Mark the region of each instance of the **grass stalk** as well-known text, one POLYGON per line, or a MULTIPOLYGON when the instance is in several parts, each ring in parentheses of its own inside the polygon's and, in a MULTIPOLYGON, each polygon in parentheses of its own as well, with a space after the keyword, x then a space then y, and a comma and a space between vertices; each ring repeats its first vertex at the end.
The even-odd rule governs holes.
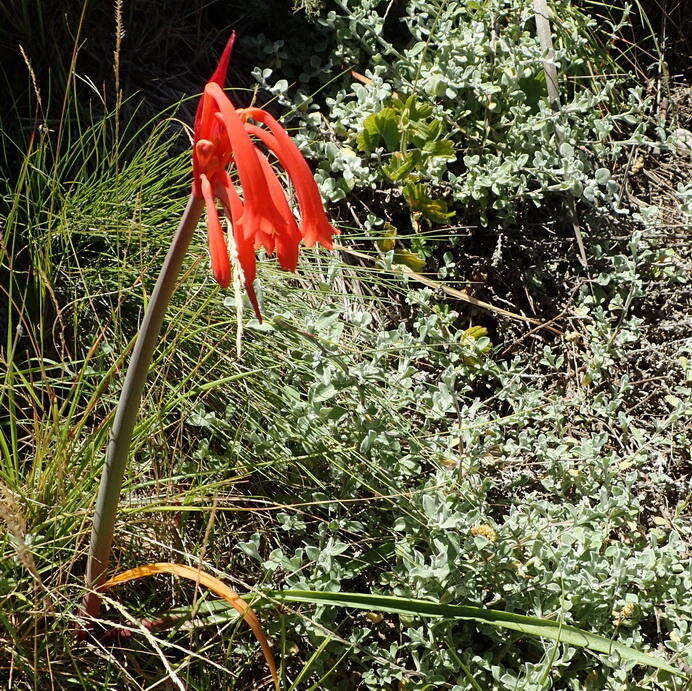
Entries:
POLYGON ((98 616, 101 598, 96 589, 105 580, 112 544, 117 509, 134 427, 144 386, 167 306, 173 293, 184 257, 203 209, 203 203, 191 196, 181 218, 180 223, 165 259, 144 316, 126 375, 116 412, 107 450, 106 461, 103 468, 95 510, 86 575, 86 586, 88 590, 83 606, 84 614, 91 617, 98 616))

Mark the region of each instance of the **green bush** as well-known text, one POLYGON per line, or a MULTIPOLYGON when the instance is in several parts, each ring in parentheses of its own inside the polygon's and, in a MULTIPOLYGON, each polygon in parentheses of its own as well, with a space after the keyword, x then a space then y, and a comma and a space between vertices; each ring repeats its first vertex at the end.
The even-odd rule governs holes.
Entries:
MULTIPOLYGON (((541 47, 535 33, 535 16, 531 3, 520 0, 493 0, 489 2, 446 3, 435 0, 409 0, 394 9, 384 0, 337 2, 338 10, 326 9, 317 20, 331 40, 316 46, 308 68, 296 75, 299 88, 289 99, 286 79, 271 83, 272 68, 257 69, 256 77, 280 100, 314 112, 303 119, 308 126, 305 144, 321 162, 319 171, 323 192, 335 202, 354 190, 422 181, 432 197, 441 199, 464 218, 512 218, 523 201, 540 207, 560 193, 568 192, 593 205, 616 205, 619 187, 609 173, 618 156, 636 144, 646 145, 652 122, 643 90, 630 75, 604 76, 620 72, 602 45, 626 25, 626 11, 620 23, 598 22, 569 2, 556 2, 555 42, 562 106, 557 113, 548 105, 541 47), (337 76, 347 64, 363 71, 368 83, 350 79, 325 82, 325 75, 337 76), (400 105, 414 98, 432 119, 427 128, 400 105), (407 134, 404 147, 400 136, 372 136, 374 129, 398 129, 407 134), (317 101, 311 101, 304 85, 314 85, 320 92, 317 101)), ((447 215, 427 216, 435 223, 445 223, 447 215)))

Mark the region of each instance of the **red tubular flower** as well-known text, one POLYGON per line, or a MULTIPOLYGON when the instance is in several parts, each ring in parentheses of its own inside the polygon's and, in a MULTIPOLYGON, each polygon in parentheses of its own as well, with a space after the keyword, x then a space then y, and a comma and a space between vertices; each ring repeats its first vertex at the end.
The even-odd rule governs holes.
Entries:
POLYGON ((236 110, 223 90, 235 34, 231 34, 214 74, 206 85, 198 106, 195 118, 193 158, 193 196, 204 200, 207 215, 209 247, 212 272, 217 282, 224 288, 231 282, 231 265, 226 237, 219 219, 215 201, 220 201, 231 227, 233 239, 248 296, 259 319, 261 315, 253 287, 256 274, 255 250, 261 246, 270 254, 276 254, 280 267, 288 272, 296 269, 301 239, 310 247, 317 242, 331 250, 331 237, 338 232, 327 219, 315 180, 302 154, 279 123, 265 111, 255 108, 236 110), (257 148, 250 135, 254 136, 275 155, 294 185, 301 218, 299 225, 295 219, 280 180, 266 156, 257 148), (242 200, 226 170, 231 163, 235 165, 242 192, 242 200), (266 125, 270 131, 245 122, 249 118, 266 125))
MULTIPOLYGON (((213 190, 217 186, 219 176, 226 175, 225 169, 232 157, 229 141, 224 129, 214 116, 215 104, 212 98, 204 93, 198 104, 194 126, 193 165, 193 195, 204 199, 208 222, 208 239, 212 272, 216 281, 224 288, 230 284, 231 270, 225 236, 220 224, 215 204, 213 190)), ((210 80, 220 86, 224 85, 231 52, 236 34, 232 33, 223 52, 216 69, 210 80)))
POLYGON ((210 182, 205 174, 200 174, 201 191, 204 199, 208 222, 208 239, 212 272, 216 281, 225 289, 230 284, 231 276, 231 270, 225 236, 221 227, 210 182))
POLYGON ((237 111, 245 119, 250 118, 267 126, 272 135, 259 128, 246 125, 246 129, 259 138, 276 156, 289 175, 295 189, 301 215, 300 231, 306 246, 313 246, 317 241, 328 250, 332 248, 331 237, 339 232, 328 221, 317 186, 310 168, 296 145, 282 126, 267 111, 257 108, 247 108, 237 111))
POLYGON ((221 201, 227 217, 232 225, 237 254, 243 273, 247 295, 259 320, 261 321, 261 314, 253 285, 256 275, 256 264, 255 249, 252 238, 246 238, 242 230, 241 220, 244 210, 244 206, 229 176, 226 172, 222 181, 217 184, 216 191, 216 197, 221 201))
POLYGON ((267 251, 276 251, 278 262, 282 269, 289 271, 295 271, 297 266, 301 235, 297 224, 285 195, 282 185, 264 153, 258 152, 259 158, 272 199, 285 221, 285 228, 283 233, 276 234, 275 247, 267 251))
POLYGON ((243 226, 245 234, 260 233, 272 234, 282 231, 285 222, 271 198, 265 177, 260 164, 257 151, 233 106, 217 83, 209 82, 205 88, 205 94, 212 96, 219 110, 218 120, 224 123, 243 191, 243 197, 245 208, 243 226))
MULTIPOLYGON (((214 177, 215 173, 225 169, 231 159, 231 150, 223 128, 214 117, 215 107, 213 99, 204 92, 198 104, 194 123, 193 156, 193 193, 195 197, 201 198, 201 172, 205 173, 209 179, 214 177)), ((222 88, 225 83, 230 56, 235 40, 235 31, 229 38, 215 71, 208 82, 215 83, 222 88)))

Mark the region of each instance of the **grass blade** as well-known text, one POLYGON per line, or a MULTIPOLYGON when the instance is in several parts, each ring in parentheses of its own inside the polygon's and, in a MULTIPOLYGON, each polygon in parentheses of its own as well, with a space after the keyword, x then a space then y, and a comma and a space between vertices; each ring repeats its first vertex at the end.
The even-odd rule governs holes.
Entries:
POLYGON ((296 590, 267 592, 268 597, 285 602, 302 602, 314 604, 347 607, 400 614, 468 620, 544 638, 606 654, 616 653, 624 660, 664 670, 674 675, 683 676, 682 672, 660 658, 633 649, 625 645, 602 636, 554 621, 502 611, 470 606, 440 604, 428 601, 363 593, 327 592, 296 590))

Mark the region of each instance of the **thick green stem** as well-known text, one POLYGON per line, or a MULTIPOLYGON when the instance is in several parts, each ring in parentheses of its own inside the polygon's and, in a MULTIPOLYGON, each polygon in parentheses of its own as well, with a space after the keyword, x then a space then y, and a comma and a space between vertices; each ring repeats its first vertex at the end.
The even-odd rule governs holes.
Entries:
POLYGON ((111 432, 96 505, 86 575, 86 586, 90 591, 85 598, 83 609, 85 615, 94 617, 98 615, 101 599, 95 589, 105 580, 113 538, 116 514, 134 426, 137 416, 144 386, 167 306, 174 290, 184 257, 203 209, 203 201, 191 196, 185 209, 154 288, 141 325, 122 389, 111 432))

